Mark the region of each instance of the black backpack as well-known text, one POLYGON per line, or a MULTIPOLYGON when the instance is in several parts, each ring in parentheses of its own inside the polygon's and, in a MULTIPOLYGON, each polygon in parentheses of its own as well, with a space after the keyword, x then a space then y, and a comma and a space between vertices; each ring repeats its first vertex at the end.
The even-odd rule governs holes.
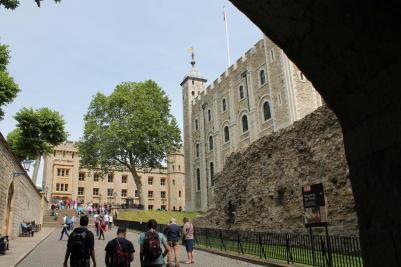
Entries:
POLYGON ((159 235, 157 231, 147 231, 145 234, 143 249, 144 247, 144 253, 145 257, 151 260, 157 258, 161 255, 162 251, 160 246, 160 242, 159 235))
POLYGON ((114 256, 112 260, 112 267, 128 267, 130 262, 129 254, 128 253, 125 248, 122 248, 118 240, 118 238, 116 238, 117 246, 115 246, 114 256))
POLYGON ((80 233, 77 233, 75 230, 71 235, 71 241, 70 250, 72 255, 77 258, 85 258, 87 255, 87 250, 85 244, 85 240, 87 235, 87 231, 84 231, 80 233))

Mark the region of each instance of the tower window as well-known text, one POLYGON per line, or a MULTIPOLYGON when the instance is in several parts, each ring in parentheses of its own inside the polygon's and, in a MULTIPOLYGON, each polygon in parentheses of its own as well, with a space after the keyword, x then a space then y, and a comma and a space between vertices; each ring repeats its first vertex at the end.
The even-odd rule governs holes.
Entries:
POLYGON ((214 186, 214 163, 212 162, 211 161, 209 165, 210 167, 210 173, 211 185, 214 186))
POLYGON ((224 139, 225 143, 229 142, 230 141, 229 128, 230 127, 226 126, 224 128, 224 139))
POLYGON ((191 93, 193 97, 195 94, 195 92, 193 91, 191 93))
POLYGON ((198 193, 201 189, 200 175, 200 171, 199 168, 197 168, 196 173, 196 191, 198 191, 198 193))
POLYGON ((209 136, 209 150, 212 151, 213 149, 213 136, 209 136))
POLYGON ((305 81, 305 77, 303 73, 302 73, 300 70, 299 75, 301 81, 305 81))
POLYGON ((278 94, 277 95, 277 101, 279 106, 283 105, 282 104, 282 98, 280 93, 278 94))
POLYGON ((243 115, 242 118, 242 130, 243 132, 247 132, 248 130, 248 120, 246 115, 243 115))
POLYGON ((208 121, 211 121, 212 119, 211 111, 209 108, 208 113, 208 121))
POLYGON ((271 62, 275 61, 274 60, 274 56, 275 58, 274 54, 274 50, 272 49, 270 50, 270 54, 271 62))
POLYGON ((222 110, 223 112, 226 111, 227 107, 226 105, 226 101, 225 97, 222 101, 222 110))
POLYGON ((270 105, 268 101, 264 103, 263 106, 263 115, 264 121, 266 121, 270 119, 271 119, 271 114, 270 105))
POLYGON ((240 99, 244 99, 245 97, 244 93, 244 89, 242 85, 239 87, 239 93, 240 99))
POLYGON ((260 85, 264 85, 266 82, 266 74, 264 70, 261 70, 259 74, 260 78, 260 85))
POLYGON ((198 130, 198 121, 199 120, 195 119, 195 130, 198 130))
POLYGON ((197 143, 195 147, 195 152, 196 158, 200 158, 199 157, 200 152, 199 154, 200 145, 197 143))

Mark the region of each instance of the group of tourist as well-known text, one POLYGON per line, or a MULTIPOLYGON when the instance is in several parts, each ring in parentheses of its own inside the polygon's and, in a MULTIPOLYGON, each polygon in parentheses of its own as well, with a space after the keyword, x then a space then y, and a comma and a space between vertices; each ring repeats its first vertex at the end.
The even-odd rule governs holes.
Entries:
POLYGON ((110 230, 112 229, 113 219, 113 215, 109 214, 105 211, 104 210, 104 215, 101 215, 101 213, 96 213, 94 216, 95 225, 96 229, 96 234, 99 239, 100 240, 103 235, 103 240, 105 239, 104 236, 104 232, 106 232, 107 228, 110 230))
MULTIPOLYGON (((176 223, 175 219, 172 217, 163 234, 157 231, 157 223, 153 218, 147 222, 148 230, 139 236, 140 254, 140 259, 141 267, 162 267, 165 263, 164 258, 167 257, 167 266, 179 266, 179 245, 181 238, 185 245, 188 259, 186 264, 194 263, 193 253, 194 235, 194 228, 190 220, 184 217, 184 225, 182 229, 176 223)), ((68 267, 68 261, 70 258, 70 267, 90 267, 90 259, 92 259, 94 267, 96 267, 96 262, 94 246, 94 234, 87 228, 89 220, 87 215, 80 216, 80 227, 74 229, 69 237, 64 262, 64 267, 68 267)), ((133 243, 126 238, 127 232, 126 228, 118 227, 117 232, 117 237, 108 242, 105 248, 105 263, 107 267, 129 267, 134 259, 134 255, 135 251, 133 243)))

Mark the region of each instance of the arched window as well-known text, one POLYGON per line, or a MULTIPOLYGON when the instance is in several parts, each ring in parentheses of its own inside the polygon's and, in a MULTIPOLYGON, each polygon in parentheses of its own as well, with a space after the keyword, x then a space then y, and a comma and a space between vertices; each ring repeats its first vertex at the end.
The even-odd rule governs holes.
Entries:
POLYGON ((263 105, 263 115, 264 121, 266 121, 270 119, 271 119, 271 113, 270 106, 269 102, 265 102, 263 105))
POLYGON ((266 82, 266 75, 264 70, 261 70, 259 74, 260 80, 260 85, 264 85, 266 82))
POLYGON ((246 115, 243 115, 242 118, 242 130, 243 132, 247 132, 248 130, 248 120, 246 115))
POLYGON ((209 150, 212 151, 213 149, 213 136, 209 136, 209 150))
POLYGON ((198 130, 198 121, 199 120, 195 119, 195 130, 198 130))
POLYGON ((230 127, 226 126, 224 128, 224 139, 225 143, 229 142, 230 141, 229 128, 230 127))
POLYGON ((239 87, 239 93, 240 99, 244 99, 245 95, 244 94, 244 89, 242 85, 239 87))
POLYGON ((208 111, 208 121, 211 121, 212 117, 210 108, 208 111))
POLYGON ((197 168, 196 173, 196 191, 200 191, 201 186, 200 177, 200 172, 199 168, 197 168))
POLYGON ((198 143, 197 142, 195 149, 195 153, 197 159, 199 156, 199 147, 200 147, 198 143))
POLYGON ((225 97, 222 101, 222 110, 223 112, 226 111, 227 107, 226 105, 226 101, 225 97))
POLYGON ((210 174, 211 184, 213 187, 214 183, 214 163, 212 162, 211 161, 209 165, 210 167, 210 174))

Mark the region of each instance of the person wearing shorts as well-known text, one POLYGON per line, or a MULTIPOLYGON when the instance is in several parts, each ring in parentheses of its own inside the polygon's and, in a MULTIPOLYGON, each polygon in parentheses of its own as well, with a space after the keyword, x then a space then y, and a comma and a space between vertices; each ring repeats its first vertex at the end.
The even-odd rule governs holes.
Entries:
POLYGON ((185 245, 187 253, 187 257, 188 259, 186 263, 188 264, 190 263, 194 263, 193 251, 194 241, 194 229, 193 225, 188 218, 184 217, 183 222, 184 222, 183 231, 183 238, 185 242, 185 245))

